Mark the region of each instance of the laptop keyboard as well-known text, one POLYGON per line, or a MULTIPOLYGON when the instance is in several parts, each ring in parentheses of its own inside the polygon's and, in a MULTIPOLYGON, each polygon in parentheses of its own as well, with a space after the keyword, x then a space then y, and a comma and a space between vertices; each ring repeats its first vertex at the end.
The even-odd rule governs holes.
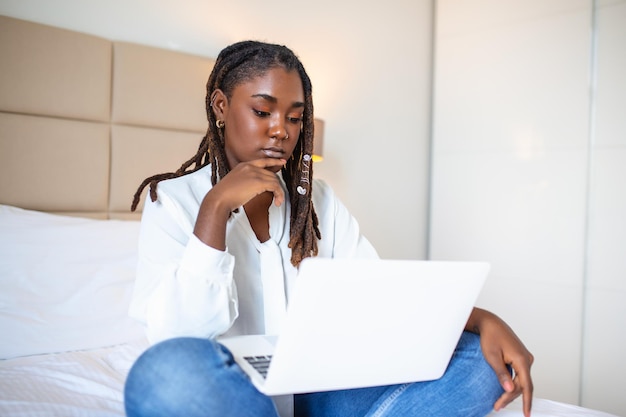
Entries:
POLYGON ((270 355, 264 356, 247 356, 243 358, 249 363, 265 378, 266 378, 268 370, 272 356, 270 355))

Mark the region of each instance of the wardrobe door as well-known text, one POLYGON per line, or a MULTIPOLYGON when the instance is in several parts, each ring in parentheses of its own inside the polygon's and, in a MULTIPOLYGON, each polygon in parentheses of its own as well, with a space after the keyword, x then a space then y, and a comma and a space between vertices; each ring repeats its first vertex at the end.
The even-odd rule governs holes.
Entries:
POLYGON ((600 409, 619 415, 626 415, 626 396, 621 382, 626 371, 626 364, 620 358, 626 350, 626 235, 626 76, 626 0, 597 0, 596 5, 595 34, 595 99, 593 107, 594 124, 591 153, 591 185, 589 195, 589 231, 588 272, 585 312, 582 404, 587 407, 600 409))
POLYGON ((536 357, 533 370, 536 396, 569 403, 579 403, 582 346, 583 296, 585 273, 587 201, 590 117, 589 79, 590 73, 592 2, 584 0, 518 0, 498 1, 476 0, 438 0, 436 4, 431 202, 429 253, 431 259, 476 260, 492 262, 492 269, 478 304, 498 314, 511 325, 536 357))

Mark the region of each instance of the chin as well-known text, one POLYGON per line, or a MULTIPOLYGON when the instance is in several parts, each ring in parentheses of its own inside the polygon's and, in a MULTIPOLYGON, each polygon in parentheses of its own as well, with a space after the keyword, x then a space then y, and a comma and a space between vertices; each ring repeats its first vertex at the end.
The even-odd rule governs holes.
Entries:
POLYGON ((277 173, 281 171, 282 167, 278 166, 279 167, 267 167, 266 169, 274 173, 277 173))

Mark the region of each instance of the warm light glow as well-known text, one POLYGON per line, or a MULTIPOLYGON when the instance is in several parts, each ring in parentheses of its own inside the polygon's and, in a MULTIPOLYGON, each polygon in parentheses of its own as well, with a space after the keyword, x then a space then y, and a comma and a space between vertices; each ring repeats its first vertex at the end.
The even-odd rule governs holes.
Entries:
POLYGON ((314 146, 312 159, 314 162, 318 162, 323 161, 323 156, 324 134, 324 120, 315 118, 314 121, 314 146))

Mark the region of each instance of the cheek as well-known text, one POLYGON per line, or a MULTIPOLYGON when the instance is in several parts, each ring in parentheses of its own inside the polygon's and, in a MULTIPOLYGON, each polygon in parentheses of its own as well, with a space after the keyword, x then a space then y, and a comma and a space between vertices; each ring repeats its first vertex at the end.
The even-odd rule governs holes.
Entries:
MULTIPOLYGON (((292 156, 295 149, 298 143, 298 141, 289 141, 289 143, 286 147, 289 154, 289 158, 286 159, 288 159, 292 156)), ((290 135, 291 137, 291 132, 290 135)))
POLYGON ((290 126, 288 127, 287 128, 287 132, 289 136, 289 138, 294 138, 297 140, 293 141, 290 140, 290 146, 295 149, 296 143, 300 140, 299 138, 301 134, 301 130, 300 126, 290 126))
POLYGON ((226 138, 227 146, 229 145, 233 149, 237 149, 240 151, 244 151, 249 148, 254 146, 258 139, 260 134, 258 126, 251 118, 247 117, 236 116, 231 118, 227 121, 228 125, 226 132, 226 138))
POLYGON ((241 121, 240 121, 242 129, 249 133, 253 133, 259 135, 266 131, 263 122, 258 117, 251 115, 246 115, 246 117, 241 117, 241 121))
POLYGON ((232 128, 232 132, 234 135, 246 137, 251 132, 255 132, 255 125, 254 120, 250 117, 246 117, 246 115, 236 114, 229 121, 232 128))

